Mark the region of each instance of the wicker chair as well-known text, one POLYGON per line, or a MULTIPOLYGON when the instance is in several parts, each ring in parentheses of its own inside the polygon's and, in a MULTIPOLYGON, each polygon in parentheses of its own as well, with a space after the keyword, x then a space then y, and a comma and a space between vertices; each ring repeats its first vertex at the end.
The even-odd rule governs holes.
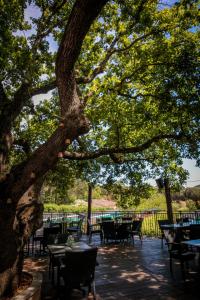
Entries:
POLYGON ((88 287, 88 294, 92 292, 95 300, 95 272, 97 252, 97 247, 89 249, 82 251, 66 252, 64 257, 63 262, 65 266, 60 269, 59 275, 63 278, 65 285, 65 290, 66 296, 71 294, 73 289, 80 289, 85 293, 82 287, 88 287))

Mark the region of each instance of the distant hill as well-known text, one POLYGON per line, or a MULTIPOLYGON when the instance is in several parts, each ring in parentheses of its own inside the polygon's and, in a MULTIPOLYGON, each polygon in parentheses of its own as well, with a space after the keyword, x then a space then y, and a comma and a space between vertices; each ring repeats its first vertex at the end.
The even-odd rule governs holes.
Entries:
POLYGON ((200 185, 196 185, 196 186, 193 187, 195 188, 200 188, 200 185))

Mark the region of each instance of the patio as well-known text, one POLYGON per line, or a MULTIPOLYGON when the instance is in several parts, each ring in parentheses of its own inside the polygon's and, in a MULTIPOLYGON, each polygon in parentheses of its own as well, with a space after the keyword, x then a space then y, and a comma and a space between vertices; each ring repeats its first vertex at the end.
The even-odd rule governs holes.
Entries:
MULTIPOLYGON (((180 267, 178 263, 174 263, 173 267, 174 273, 174 278, 171 277, 169 270, 169 257, 166 245, 162 250, 160 239, 154 238, 144 238, 142 246, 137 238, 134 246, 131 244, 108 244, 100 245, 100 241, 98 237, 93 237, 93 244, 98 245, 98 258, 99 266, 96 267, 96 287, 97 299, 122 299, 126 300, 131 299, 165 299, 169 300, 178 299, 199 299, 199 283, 200 277, 193 262, 190 263, 190 271, 185 282, 182 281, 180 267)), ((61 289, 59 293, 49 280, 47 268, 48 262, 47 257, 35 258, 28 258, 25 265, 27 269, 32 268, 43 271, 44 279, 42 290, 42 299, 66 299, 61 289)), ((85 299, 80 291, 74 291, 71 299, 85 299)), ((87 241, 87 237, 83 235, 83 240, 87 241)))

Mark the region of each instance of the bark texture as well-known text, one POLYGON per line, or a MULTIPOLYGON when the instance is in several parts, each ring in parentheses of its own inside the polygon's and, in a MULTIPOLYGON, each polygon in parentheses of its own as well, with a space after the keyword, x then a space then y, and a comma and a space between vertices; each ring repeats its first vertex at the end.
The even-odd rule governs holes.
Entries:
MULTIPOLYGON (((70 141, 72 141, 89 130, 89 123, 83 113, 83 109, 78 95, 76 82, 74 75, 74 65, 79 55, 84 38, 88 31, 92 23, 108 0, 77 0, 75 3, 65 29, 61 43, 58 51, 56 63, 56 84, 58 88, 61 110, 61 121, 59 126, 48 140, 41 146, 26 160, 11 169, 8 174, 2 174, 0 184, 0 232, 1 236, 0 243, 0 297, 17 286, 20 278, 20 272, 22 268, 23 258, 23 247, 32 232, 41 225, 42 213, 42 205, 37 199, 35 193, 39 191, 34 189, 35 184, 39 185, 38 181, 45 175, 47 171, 53 167, 70 141)), ((12 125, 24 105, 30 96, 30 90, 34 92, 34 88, 31 82, 27 83, 23 83, 16 93, 11 104, 6 104, 6 97, 3 91, 3 86, 0 85, 1 108, 0 135, 0 140, 3 145, 0 150, 0 158, 1 170, 3 171, 11 145, 4 137, 11 131, 12 125)))

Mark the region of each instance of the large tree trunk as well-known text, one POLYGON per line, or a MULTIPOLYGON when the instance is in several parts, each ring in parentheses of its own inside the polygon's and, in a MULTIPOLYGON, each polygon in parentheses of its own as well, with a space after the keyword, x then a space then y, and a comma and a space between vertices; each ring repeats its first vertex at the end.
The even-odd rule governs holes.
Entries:
MULTIPOLYGON (((33 195, 36 196, 34 186, 29 189, 29 190, 20 200, 16 208, 15 208, 9 203, 5 206, 0 206, 0 233, 1 231, 0 247, 0 296, 4 293, 11 293, 15 290, 18 285, 20 281, 21 272, 23 267, 23 253, 24 247, 30 236, 34 231, 42 225, 42 221, 43 205, 35 198, 30 197, 31 189, 33 195)), ((37 188, 37 194, 39 191, 38 186, 37 188)))
MULTIPOLYGON (((46 142, 41 146, 24 162, 12 168, 9 174, 1 178, 0 187, 0 233, 1 237, 0 242, 0 297, 7 291, 9 291, 16 287, 19 281, 20 273, 22 266, 23 249, 24 245, 31 234, 40 224, 42 212, 42 205, 37 200, 32 198, 24 198, 24 195, 36 181, 46 174, 56 163, 68 144, 82 134, 88 132, 89 128, 89 123, 83 113, 83 109, 77 91, 77 87, 74 75, 74 65, 79 55, 84 38, 93 22, 100 12, 102 8, 109 0, 77 0, 75 3, 68 21, 58 52, 56 64, 56 79, 60 99, 61 111, 61 121, 60 125, 46 142)), ((0 141, 6 129, 10 130, 23 105, 24 101, 29 95, 29 84, 22 84, 10 105, 7 113, 1 116, 9 116, 8 121, 1 119, 2 123, 2 128, 0 128, 0 141)), ((6 102, 5 96, 1 91, 0 95, 6 102)), ((4 164, 4 157, 2 161, 4 164)))

